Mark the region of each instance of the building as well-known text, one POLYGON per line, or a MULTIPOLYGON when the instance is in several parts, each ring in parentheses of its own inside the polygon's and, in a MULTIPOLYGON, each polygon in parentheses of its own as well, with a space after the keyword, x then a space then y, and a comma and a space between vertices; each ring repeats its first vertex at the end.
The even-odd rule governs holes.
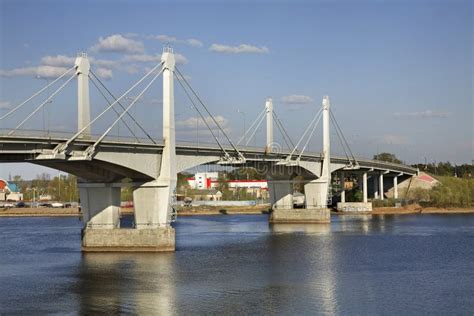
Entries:
POLYGON ((199 173, 196 173, 194 177, 186 179, 188 182, 189 186, 193 189, 203 190, 204 189, 210 189, 211 187, 211 182, 213 181, 217 181, 218 177, 218 172, 203 172, 199 173))
MULTIPOLYGON (((226 180, 229 190, 234 191, 241 189, 246 189, 247 193, 252 194, 258 199, 264 199, 268 198, 268 185, 267 180, 226 180)), ((194 177, 187 179, 189 185, 192 189, 199 190, 203 190, 218 189, 219 184, 218 177, 219 176, 218 172, 203 172, 201 173, 196 173, 194 177)))
MULTIPOLYGON (((252 194, 258 199, 264 199, 268 198, 268 185, 267 180, 227 180, 226 182, 228 185, 229 190, 234 191, 241 189, 246 189, 247 193, 252 194)), ((211 181, 211 188, 217 188, 220 182, 217 181, 211 181)))
POLYGON ((16 184, 7 181, 3 179, 0 179, 0 201, 19 201, 23 200, 23 194, 19 192, 19 190, 16 184))

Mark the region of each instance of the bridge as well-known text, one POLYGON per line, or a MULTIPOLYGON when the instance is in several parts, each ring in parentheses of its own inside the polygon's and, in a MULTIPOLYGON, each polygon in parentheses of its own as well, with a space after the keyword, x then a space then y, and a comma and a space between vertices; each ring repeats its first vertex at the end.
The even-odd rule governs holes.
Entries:
MULTIPOLYGON (((15 112, 54 84, 63 83, 13 129, 0 129, 0 162, 27 162, 60 170, 77 176, 84 223, 82 245, 84 251, 175 251, 175 231, 170 224, 175 214, 177 173, 202 165, 242 166, 255 168, 268 179, 272 211, 270 221, 274 223, 302 222, 306 223, 327 223, 331 220, 328 205, 331 192, 331 177, 336 173, 341 180, 348 174, 359 176, 363 194, 361 206, 371 210, 369 199, 369 187, 374 199, 383 199, 387 189, 393 187, 394 197, 398 199, 398 182, 416 174, 417 170, 408 166, 379 161, 359 159, 353 155, 331 110, 329 97, 324 96, 320 110, 311 121, 299 141, 294 144, 273 109, 272 99, 266 99, 265 107, 239 141, 234 143, 207 108, 205 104, 176 66, 173 49, 165 48, 159 63, 122 95, 117 98, 110 93, 108 107, 91 121, 89 82, 103 84, 91 69, 88 57, 84 54, 80 55, 72 68, 5 114, 0 117, 1 122, 12 116, 15 112), (47 135, 22 128, 28 120, 42 109, 74 78, 77 78, 78 125, 75 133, 51 133, 47 135), (174 89, 175 77, 210 131, 215 143, 203 144, 176 142, 174 89), (160 75, 163 79, 163 136, 161 140, 154 139, 133 117, 130 110, 160 75), (121 186, 124 178, 132 178, 135 225, 133 229, 120 229, 119 215, 121 186), (241 146, 246 136, 254 134, 264 120, 266 124, 266 145, 261 147, 249 147, 248 142, 241 146), (107 113, 114 113, 115 119, 102 135, 91 135, 91 125, 107 113), (330 125, 332 121, 346 155, 342 157, 330 156, 330 125), (307 152, 307 146, 322 118, 323 147, 321 152, 307 152), (304 183, 305 209, 293 209, 293 184, 296 180, 304 183), (134 137, 113 138, 109 136, 111 129, 122 121, 134 137), (144 83, 147 78, 148 83, 135 100, 126 106, 120 102, 136 87, 144 83), (145 133, 146 138, 138 138, 124 121, 125 116, 130 119, 145 133), (273 130, 276 125, 289 149, 275 146, 273 130), (214 124, 227 142, 216 136, 209 124, 214 124), (206 120, 204 113, 209 114, 210 120, 206 120)), ((345 192, 343 187, 340 193, 341 202, 345 203, 345 192)))

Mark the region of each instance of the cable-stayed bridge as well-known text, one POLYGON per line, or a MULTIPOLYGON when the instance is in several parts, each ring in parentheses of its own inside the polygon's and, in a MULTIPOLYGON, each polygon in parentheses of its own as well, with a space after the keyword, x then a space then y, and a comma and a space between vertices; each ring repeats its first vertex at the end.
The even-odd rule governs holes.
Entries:
MULTIPOLYGON (((270 219, 274 222, 329 222, 328 201, 330 197, 331 176, 336 173, 342 180, 347 173, 359 175, 363 193, 363 203, 368 203, 369 184, 368 179, 372 180, 372 195, 383 200, 385 190, 392 185, 394 194, 398 198, 398 180, 416 175, 417 170, 408 166, 378 161, 358 159, 354 156, 330 107, 329 97, 324 97, 320 110, 312 119, 298 141, 293 141, 273 109, 272 100, 268 98, 261 112, 239 140, 234 142, 175 64, 174 54, 172 48, 165 48, 160 62, 117 98, 92 71, 86 54, 80 55, 72 68, 0 117, 1 127, 16 112, 56 84, 60 86, 11 129, 0 129, 0 162, 28 162, 49 167, 79 176, 80 201, 84 219, 83 246, 85 250, 168 251, 175 249, 174 232, 171 223, 174 212, 177 178, 179 172, 202 165, 243 166, 254 167, 268 178, 273 213, 270 219), (77 78, 77 129, 75 133, 49 134, 45 137, 37 131, 25 129, 29 120, 51 102, 74 78, 77 78), (176 142, 175 113, 175 78, 208 129, 213 143, 176 142), (132 114, 131 110, 161 75, 163 94, 163 139, 154 139, 132 114), (135 212, 135 229, 119 229, 120 188, 123 178, 130 178, 135 188, 133 195, 135 212), (109 104, 95 117, 91 119, 89 87, 91 81, 109 104), (295 177, 304 183, 306 209, 293 210, 293 185, 295 177), (249 141, 265 120, 266 127, 266 145, 261 147, 248 147, 249 141), (321 152, 308 152, 308 145, 321 120, 323 147, 321 152), (340 157, 331 156, 330 127, 333 126, 346 156, 340 157), (101 135, 91 135, 91 126, 111 112, 113 116, 112 122, 101 135), (132 135, 128 138, 115 138, 110 136, 111 132, 119 123, 123 124, 132 135), (274 141, 274 126, 279 131, 288 149, 284 149, 274 141), (129 105, 124 101, 138 86, 145 86, 129 105), (140 137, 133 131, 138 127, 146 138, 140 137)), ((342 189, 340 201, 345 201, 345 193, 342 189)))

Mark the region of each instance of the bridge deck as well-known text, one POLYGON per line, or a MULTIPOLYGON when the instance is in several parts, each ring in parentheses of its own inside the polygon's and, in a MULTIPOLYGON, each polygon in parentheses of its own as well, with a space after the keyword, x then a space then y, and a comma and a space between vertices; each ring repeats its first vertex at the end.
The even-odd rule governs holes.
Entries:
MULTIPOLYGON (((2 135, 0 130, 0 161, 12 161, 7 159, 2 159, 1 156, 12 154, 31 154, 40 153, 44 150, 51 150, 57 145, 68 140, 72 133, 55 133, 45 136, 39 133, 32 136, 30 131, 30 135, 14 135, 12 136, 2 135)), ((101 150, 114 151, 160 153, 164 147, 162 141, 154 144, 148 139, 138 139, 126 137, 111 137, 100 144, 101 150)), ((195 143, 178 141, 176 145, 177 154, 192 155, 214 155, 219 156, 222 154, 222 150, 214 144, 201 142, 195 143)), ((248 147, 239 146, 238 149, 249 161, 263 161, 280 160, 285 158, 290 154, 289 150, 282 150, 272 153, 266 153, 263 148, 246 146, 248 147)), ((368 169, 385 170, 395 172, 401 172, 409 175, 413 175, 417 173, 416 169, 409 166, 382 161, 356 158, 361 168, 368 169)), ((98 136, 93 135, 87 139, 79 139, 74 142, 73 147, 79 149, 84 149, 91 145, 97 140, 98 136)), ((301 157, 301 161, 322 161, 322 154, 317 152, 306 152, 301 157)), ((349 160, 345 157, 331 156, 331 163, 349 164, 349 160)), ((229 153, 233 153, 233 148, 229 145, 223 146, 229 153)))

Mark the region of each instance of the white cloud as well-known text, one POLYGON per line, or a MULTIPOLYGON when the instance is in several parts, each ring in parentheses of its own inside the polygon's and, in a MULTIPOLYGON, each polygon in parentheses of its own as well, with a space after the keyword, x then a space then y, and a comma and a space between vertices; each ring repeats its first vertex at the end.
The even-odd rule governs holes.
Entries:
POLYGON ((231 46, 220 44, 212 44, 209 50, 213 52, 220 53, 236 54, 245 53, 264 54, 269 53, 269 49, 267 47, 263 46, 259 47, 246 44, 241 44, 237 46, 231 46))
POLYGON ((174 37, 162 34, 160 35, 152 36, 152 38, 156 39, 163 42, 172 43, 176 43, 178 41, 176 37, 174 37))
MULTIPOLYGON (((190 117, 190 118, 183 120, 176 121, 176 127, 185 130, 195 130, 196 126, 200 129, 208 130, 207 126, 201 117, 190 117)), ((222 116, 218 115, 214 117, 215 119, 224 130, 226 133, 230 131, 229 125, 229 121, 222 116)), ((218 129, 211 117, 208 116, 204 118, 213 131, 217 131, 218 129)))
POLYGON ((182 64, 183 65, 188 63, 188 59, 185 56, 178 53, 175 53, 174 55, 176 63, 178 64, 182 64))
POLYGON ((104 38, 100 36, 98 43, 93 46, 90 50, 97 52, 105 52, 128 53, 132 54, 136 53, 140 53, 144 52, 144 46, 142 42, 129 38, 125 37, 120 34, 115 34, 104 38))
POLYGON ((428 110, 424 110, 426 111, 416 112, 397 112, 393 114, 394 117, 399 118, 408 118, 417 119, 436 118, 446 118, 450 116, 451 114, 450 112, 436 111, 428 110))
POLYGON ((196 47, 203 47, 204 45, 201 41, 193 38, 186 40, 186 43, 191 46, 196 47))
POLYGON ((111 60, 101 59, 97 59, 91 56, 89 58, 91 65, 92 66, 111 68, 115 68, 119 66, 121 62, 122 61, 116 60, 111 60))
POLYGON ((312 103, 314 101, 311 97, 303 95, 291 95, 287 96, 283 96, 281 99, 284 104, 291 105, 299 105, 312 103))
POLYGON ((203 45, 202 41, 199 40, 194 38, 186 39, 179 39, 175 37, 163 34, 159 34, 161 35, 151 35, 146 38, 148 38, 157 40, 165 43, 176 44, 185 44, 194 47, 202 47, 203 45))
POLYGON ((49 79, 56 78, 63 74, 63 73, 67 71, 67 68, 63 67, 50 66, 46 65, 40 65, 42 66, 30 67, 24 67, 16 68, 9 70, 0 70, 0 76, 5 77, 28 76, 45 79, 49 79))
MULTIPOLYGON (((161 58, 161 54, 154 55, 146 54, 142 52, 137 52, 130 54, 127 53, 116 60, 98 59, 93 56, 88 56, 93 70, 96 74, 104 79, 110 79, 114 76, 112 70, 118 70, 133 74, 150 68, 139 66, 139 64, 156 64, 160 62, 161 58)), ((20 76, 41 78, 46 79, 54 79, 58 77, 74 65, 75 57, 59 54, 54 56, 48 55, 41 58, 40 65, 36 66, 28 66, 9 69, 0 69, 0 77, 16 77, 20 76)), ((188 59, 181 54, 175 52, 175 59, 177 64, 188 64, 188 59)), ((112 35, 112 37, 117 35, 112 35)))
POLYGON ((113 73, 111 69, 100 67, 102 68, 97 68, 96 72, 94 73, 98 74, 96 75, 106 80, 108 80, 112 78, 113 77, 113 73))
POLYGON ((0 101, 0 109, 9 109, 11 107, 11 103, 8 101, 0 101))
POLYGON ((75 59, 74 57, 71 57, 63 55, 58 55, 54 56, 44 56, 41 60, 41 64, 46 65, 60 67, 71 67, 74 65, 75 59))

